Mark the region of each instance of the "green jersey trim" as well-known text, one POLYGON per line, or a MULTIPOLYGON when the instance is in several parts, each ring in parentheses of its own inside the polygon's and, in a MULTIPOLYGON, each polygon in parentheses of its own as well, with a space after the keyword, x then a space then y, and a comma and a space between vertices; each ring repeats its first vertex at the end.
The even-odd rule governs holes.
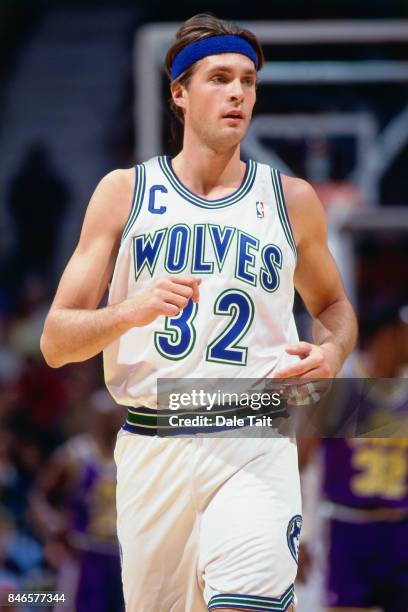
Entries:
POLYGON ((294 588, 292 584, 281 596, 276 598, 239 594, 222 594, 214 595, 210 600, 208 604, 208 610, 214 610, 228 607, 245 611, 262 612, 262 611, 285 612, 294 600, 294 588))
POLYGON ((208 200, 191 192, 188 188, 183 185, 174 172, 171 166, 171 162, 169 156, 160 156, 158 160, 161 169, 172 186, 184 199, 200 207, 209 209, 222 208, 232 205, 240 200, 249 193, 254 183, 257 169, 257 164, 252 159, 246 162, 247 166, 245 175, 241 186, 233 193, 226 197, 214 200, 208 200))
POLYGON ((279 218, 287 241, 294 254, 295 262, 297 259, 297 250, 289 218, 286 207, 284 194, 279 171, 275 168, 271 168, 271 173, 272 183, 275 195, 279 218))

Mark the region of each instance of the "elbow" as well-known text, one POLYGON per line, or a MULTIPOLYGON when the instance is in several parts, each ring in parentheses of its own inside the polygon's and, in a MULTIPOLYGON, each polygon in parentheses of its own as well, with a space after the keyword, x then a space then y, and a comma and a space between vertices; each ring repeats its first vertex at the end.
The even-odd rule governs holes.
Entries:
POLYGON ((45 361, 49 367, 53 368, 57 368, 61 367, 67 363, 66 361, 62 360, 55 347, 55 342, 50 341, 50 333, 47 329, 47 325, 46 323, 40 340, 40 349, 45 361))
POLYGON ((54 368, 58 368, 65 364, 59 361, 53 353, 50 346, 46 336, 43 332, 41 337, 40 344, 40 349, 45 361, 49 367, 54 368))

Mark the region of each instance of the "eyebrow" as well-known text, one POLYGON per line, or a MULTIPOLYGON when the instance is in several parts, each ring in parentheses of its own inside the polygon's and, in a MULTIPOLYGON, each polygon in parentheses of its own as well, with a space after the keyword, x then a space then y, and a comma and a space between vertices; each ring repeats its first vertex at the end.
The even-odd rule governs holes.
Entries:
MULTIPOLYGON (((226 66, 221 64, 217 65, 215 65, 209 68, 208 72, 220 71, 225 72, 232 72, 233 70, 230 66, 226 66)), ((249 69, 245 69, 244 73, 247 75, 252 75, 256 76, 257 72, 254 68, 247 68, 249 69)))

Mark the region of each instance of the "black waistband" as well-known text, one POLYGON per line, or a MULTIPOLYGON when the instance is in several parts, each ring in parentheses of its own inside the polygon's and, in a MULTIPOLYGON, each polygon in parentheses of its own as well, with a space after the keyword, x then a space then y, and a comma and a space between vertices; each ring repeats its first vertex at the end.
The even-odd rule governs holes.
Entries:
POLYGON ((205 408, 198 408, 190 411, 182 410, 159 409, 155 410, 144 406, 128 408, 127 419, 122 428, 132 433, 150 436, 163 436, 163 437, 184 435, 188 436, 205 433, 212 433, 237 429, 251 425, 255 418, 269 417, 268 421, 272 421, 272 419, 287 418, 286 404, 281 403, 278 407, 268 406, 255 410, 246 406, 235 405, 227 408, 216 406, 209 410, 205 408))

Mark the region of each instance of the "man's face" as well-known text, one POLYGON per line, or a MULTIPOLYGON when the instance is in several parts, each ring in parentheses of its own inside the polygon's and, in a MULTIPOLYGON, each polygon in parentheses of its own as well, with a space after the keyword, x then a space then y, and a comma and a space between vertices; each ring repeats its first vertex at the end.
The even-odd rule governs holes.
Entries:
POLYGON ((187 88, 178 86, 173 92, 175 103, 184 110, 185 131, 192 130, 200 140, 215 151, 223 151, 237 145, 244 137, 250 121, 256 98, 256 84, 257 74, 253 62, 245 56, 237 53, 227 53, 216 55, 208 56, 199 61, 196 66, 187 88))

